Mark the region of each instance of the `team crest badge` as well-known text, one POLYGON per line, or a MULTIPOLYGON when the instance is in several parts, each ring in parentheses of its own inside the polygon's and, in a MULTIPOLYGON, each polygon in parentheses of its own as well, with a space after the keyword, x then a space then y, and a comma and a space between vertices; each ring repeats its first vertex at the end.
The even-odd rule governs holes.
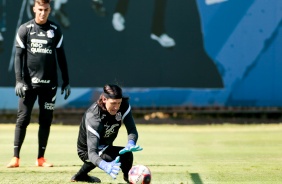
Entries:
POLYGON ((54 31, 52 30, 48 30, 47 33, 47 37, 49 38, 53 38, 54 36, 54 31))
POLYGON ((122 117, 121 112, 119 112, 115 115, 117 116, 115 117, 117 121, 121 121, 122 117))

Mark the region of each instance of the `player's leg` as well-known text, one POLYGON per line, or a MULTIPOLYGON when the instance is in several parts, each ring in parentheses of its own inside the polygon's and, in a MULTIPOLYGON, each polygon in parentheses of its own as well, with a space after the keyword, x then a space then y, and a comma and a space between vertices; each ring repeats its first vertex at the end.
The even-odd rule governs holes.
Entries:
POLYGON ((165 22, 164 24, 165 17, 165 13, 167 0, 155 0, 154 10, 153 15, 151 31, 151 39, 158 41, 161 46, 166 47, 171 47, 175 46, 175 42, 173 38, 169 37, 166 33, 165 28, 165 22))
POLYGON ((109 162, 114 160, 117 156, 120 156, 121 168, 122 172, 123 172, 124 179, 126 182, 130 182, 128 180, 128 173, 131 168, 133 164, 133 156, 132 152, 128 152, 124 154, 120 155, 119 155, 119 151, 125 147, 111 146, 109 146, 103 153, 101 156, 102 159, 109 162))
POLYGON ((78 172, 73 176, 72 175, 71 182, 85 181, 83 182, 95 182, 99 183, 102 181, 98 178, 93 176, 89 176, 88 173, 96 167, 93 163, 89 162, 88 157, 88 153, 87 151, 79 150, 78 148, 78 154, 80 158, 84 163, 78 172))
POLYGON ((11 161, 7 166, 9 168, 18 167, 19 165, 20 151, 25 138, 26 133, 26 129, 30 122, 31 113, 37 96, 36 90, 32 89, 28 89, 25 94, 25 98, 19 98, 18 107, 17 119, 16 124, 14 138, 14 157, 11 161))
POLYGON ((53 118, 53 113, 56 99, 56 95, 57 87, 51 88, 38 88, 38 94, 39 114, 39 118, 38 143, 38 156, 36 165, 41 166, 48 167, 52 167, 53 165, 46 162, 44 158, 44 156, 47 145, 50 132, 50 129, 53 118))
POLYGON ((71 178, 71 182, 78 182, 78 181, 95 183, 99 183, 102 181, 98 178, 93 176, 89 176, 88 173, 96 167, 93 163, 85 161, 84 163, 78 172, 71 178))

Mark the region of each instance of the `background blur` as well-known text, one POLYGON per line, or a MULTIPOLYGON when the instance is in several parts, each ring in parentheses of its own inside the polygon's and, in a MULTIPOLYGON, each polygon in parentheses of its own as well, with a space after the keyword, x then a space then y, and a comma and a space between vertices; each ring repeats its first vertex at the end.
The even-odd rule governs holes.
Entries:
MULTIPOLYGON (((282 0, 155 0, 129 1, 125 17, 125 30, 116 32, 112 23, 118 0, 104 0, 106 16, 100 16, 94 11, 91 0, 76 1, 56 0, 58 4, 53 4, 53 11, 61 11, 61 14, 53 14, 49 18, 61 25, 64 36, 64 41, 70 72, 70 83, 72 87, 72 94, 66 102, 58 89, 57 108, 86 108, 97 99, 101 91, 101 87, 108 83, 115 83, 121 85, 124 89, 125 94, 131 98, 131 105, 135 108, 207 108, 211 109, 226 108, 267 108, 278 109, 282 107, 282 54, 281 50, 282 36, 281 24, 282 16, 282 0), (153 15, 157 13, 156 6, 163 8, 164 14, 157 15, 163 21, 162 30, 174 40, 176 45, 172 48, 164 48, 156 41, 150 38, 154 24, 153 15)), ((17 109, 17 98, 14 92, 15 81, 13 64, 15 35, 19 25, 29 20, 30 14, 29 0, 17 1, 0 0, 0 29, 2 38, 0 42, 0 111, 17 109)))

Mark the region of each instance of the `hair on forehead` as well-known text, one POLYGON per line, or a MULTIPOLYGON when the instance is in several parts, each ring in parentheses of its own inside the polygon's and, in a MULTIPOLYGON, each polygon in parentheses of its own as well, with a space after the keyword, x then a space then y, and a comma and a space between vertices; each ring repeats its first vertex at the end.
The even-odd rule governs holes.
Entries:
POLYGON ((51 0, 34 0, 34 6, 36 3, 41 5, 44 4, 50 4, 51 0))

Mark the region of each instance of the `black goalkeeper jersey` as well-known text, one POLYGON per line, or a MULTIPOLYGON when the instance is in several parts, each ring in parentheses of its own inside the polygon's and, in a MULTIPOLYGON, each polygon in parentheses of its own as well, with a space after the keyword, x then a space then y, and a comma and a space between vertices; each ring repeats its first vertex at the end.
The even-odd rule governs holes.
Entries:
POLYGON ((138 133, 132 115, 130 106, 127 99, 123 98, 120 108, 116 115, 110 115, 108 112, 103 110, 98 106, 96 102, 87 110, 82 119, 79 132, 77 146, 79 154, 85 154, 85 151, 88 155, 88 160, 97 166, 98 166, 101 160, 102 160, 99 155, 99 151, 105 148, 109 145, 113 145, 113 143, 117 136, 122 123, 124 124, 127 130, 128 140, 134 140, 136 143, 138 138, 138 133))
POLYGON ((52 87, 58 85, 57 68, 57 61, 62 73, 62 77, 65 83, 69 84, 67 65, 66 59, 63 46, 63 36, 60 29, 58 25, 53 22, 48 20, 45 24, 41 25, 37 24, 34 19, 21 25, 18 30, 16 38, 16 48, 21 50, 18 52, 23 53, 20 57, 15 57, 15 65, 16 75, 17 81, 21 81, 34 87, 52 87))

